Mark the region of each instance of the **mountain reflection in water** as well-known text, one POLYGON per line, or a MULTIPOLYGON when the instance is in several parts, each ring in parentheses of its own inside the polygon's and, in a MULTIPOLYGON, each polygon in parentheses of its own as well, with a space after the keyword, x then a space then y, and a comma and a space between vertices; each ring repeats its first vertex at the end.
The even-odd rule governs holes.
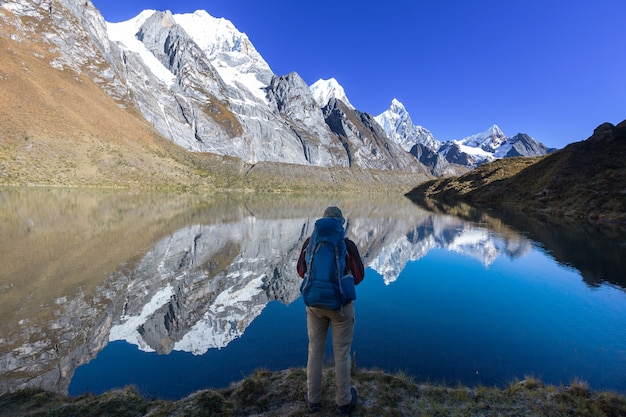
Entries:
MULTIPOLYGON (((97 358, 102 351, 122 341, 140 351, 161 354, 184 352, 199 356, 218 350, 227 351, 263 314, 273 300, 285 306, 301 303, 295 265, 303 240, 310 235, 314 222, 328 205, 339 205, 347 219, 347 234, 357 243, 368 270, 357 309, 368 306, 368 285, 373 289, 379 276, 388 287, 410 268, 406 266, 439 249, 462 255, 488 268, 500 258, 518 259, 536 251, 536 244, 499 220, 482 218, 478 223, 423 210, 402 197, 299 196, 234 194, 189 195, 81 190, 33 190, 7 189, 0 191, 0 211, 3 240, 0 244, 0 311, 4 319, 0 327, 0 388, 2 392, 24 387, 38 387, 67 394, 77 369, 97 358)), ((298 366, 304 366, 306 353, 301 334, 293 347, 303 360, 298 366)), ((299 317, 284 325, 296 328, 303 324, 303 306, 297 306, 299 317)), ((124 367, 114 370, 123 381, 124 367)), ((261 352, 260 357, 272 357, 276 352, 261 352)), ((79 393, 87 389, 79 384, 72 391, 79 393)), ((383 367, 370 356, 368 364, 383 367)), ((399 350, 400 359, 413 353, 399 350)), ((434 380, 434 375, 422 375, 417 376, 434 380)), ((616 273, 624 266, 615 262, 616 273)), ((292 341, 279 340, 285 346, 292 341)), ((380 307, 389 301, 381 299, 380 307)))

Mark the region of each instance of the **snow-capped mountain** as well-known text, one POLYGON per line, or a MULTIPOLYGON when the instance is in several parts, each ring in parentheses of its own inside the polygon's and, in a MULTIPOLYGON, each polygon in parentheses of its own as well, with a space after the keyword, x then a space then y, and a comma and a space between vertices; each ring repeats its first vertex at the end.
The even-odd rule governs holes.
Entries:
POLYGON ((326 80, 320 79, 311 85, 310 88, 312 94, 315 101, 319 107, 325 107, 332 97, 342 101, 350 108, 354 110, 355 108, 350 102, 347 97, 344 88, 333 78, 326 80))
MULTIPOLYGON (((227 20, 214 18, 205 11, 183 14, 147 10, 126 22, 106 23, 93 4, 75 0, 58 0, 52 8, 38 0, 9 0, 0 4, 6 15, 4 24, 19 25, 18 31, 24 34, 24 42, 30 35, 60 51, 59 56, 51 65, 60 70, 70 70, 87 75, 124 108, 135 109, 161 134, 189 151, 204 152, 236 157, 249 164, 265 161, 304 165, 351 167, 382 170, 400 170, 412 172, 425 179, 428 175, 426 169, 409 154, 395 151, 400 148, 383 135, 371 140, 376 134, 371 131, 359 131, 354 134, 333 130, 327 125, 322 106, 317 104, 309 87, 296 73, 279 76, 274 73, 247 36, 227 20)), ((349 126, 348 130, 369 127, 363 124, 354 125, 348 119, 359 119, 340 85, 331 81, 327 84, 347 107, 341 116, 347 119, 337 126, 349 126)))
POLYGON ((230 21, 213 17, 203 10, 199 10, 193 13, 171 15, 167 13, 162 14, 154 10, 144 10, 136 17, 124 22, 106 24, 109 39, 114 42, 119 42, 123 48, 138 54, 156 77, 171 87, 176 80, 175 72, 162 62, 163 53, 155 53, 150 46, 160 46, 161 39, 148 39, 152 36, 146 28, 141 27, 150 19, 156 17, 160 19, 159 23, 166 27, 181 26, 209 60, 223 81, 234 88, 246 90, 262 101, 265 100, 264 88, 270 83, 273 74, 268 64, 256 50, 246 35, 238 31, 230 21))
POLYGON ((309 86, 295 73, 279 76, 273 72, 246 34, 241 32, 228 20, 215 18, 205 11, 184 14, 147 10, 125 22, 107 24, 92 3, 75 0, 56 0, 49 5, 38 0, 13 0, 0 3, 2 24, 12 25, 21 36, 13 36, 13 41, 24 47, 41 42, 58 51, 50 65, 52 70, 69 70, 86 75, 103 89, 123 108, 138 112, 162 135, 189 151, 204 152, 236 157, 249 164, 266 161, 304 165, 353 167, 388 170, 407 170, 427 177, 426 169, 407 152, 395 152, 400 148, 383 134, 369 141, 375 134, 370 131, 354 131, 362 127, 369 129, 366 124, 349 122, 348 118, 359 118, 341 86, 333 80, 326 80, 326 98, 337 97, 348 107, 341 115, 347 119, 334 127, 345 126, 354 134, 333 130, 327 123, 322 109, 329 103, 318 104, 309 86))
POLYGON ((438 151, 442 144, 434 137, 430 131, 421 126, 414 125, 410 116, 403 104, 394 98, 389 109, 374 118, 381 125, 387 136, 411 154, 418 160, 435 176, 450 175, 456 174, 457 170, 452 167, 445 157, 439 154, 438 151))
MULTIPOLYGON (((484 132, 472 135, 460 140, 455 140, 444 142, 437 140, 430 131, 422 126, 414 125, 409 113, 401 102, 394 98, 389 108, 373 118, 382 128, 386 136, 393 142, 398 144, 418 160, 435 176, 458 174, 458 169, 451 165, 468 168, 472 168, 495 159, 516 156, 535 156, 542 155, 553 151, 526 134, 520 133, 509 139, 496 124, 492 126, 484 132)), ((344 90, 335 80, 319 80, 310 87, 319 106, 323 106, 333 98, 349 103, 344 90)))
POLYGON ((399 144, 413 155, 435 175, 439 176, 456 173, 450 164, 468 168, 472 168, 495 159, 516 156, 536 156, 545 154, 552 151, 523 132, 509 139, 496 124, 492 126, 484 132, 472 135, 460 140, 455 140, 444 142, 435 139, 431 132, 421 126, 414 125, 406 108, 397 99, 393 99, 389 109, 374 118, 381 125, 389 138, 399 144))
MULTIPOLYGON (((400 161, 392 160, 385 149, 395 146, 386 139, 367 148, 327 126, 322 110, 331 97, 339 98, 352 110, 354 110, 341 86, 333 79, 318 83, 316 88, 309 88, 296 73, 276 77, 245 34, 240 33, 229 20, 214 18, 205 11, 173 15, 168 12, 145 11, 130 22, 106 25, 112 39, 121 39, 120 46, 138 54, 148 63, 154 60, 145 54, 146 48, 163 66, 148 65, 150 69, 157 67, 155 74, 163 74, 162 67, 175 76, 174 83, 167 84, 174 97, 174 111, 155 111, 160 106, 140 106, 146 116, 163 133, 174 137, 175 141, 190 149, 239 157, 247 162, 270 161, 327 166, 353 166, 378 169, 407 169, 411 171, 425 171, 418 163, 405 155, 399 155, 400 161), (162 120, 182 111, 184 117, 176 120, 162 120)), ((358 136, 369 136, 367 130, 358 136)), ((167 81, 172 78, 158 77, 167 81)))
POLYGON ((436 150, 441 146, 441 143, 435 139, 431 132, 421 126, 414 125, 408 112, 402 103, 394 98, 389 109, 375 117, 375 120, 381 125, 388 137, 398 143, 399 143, 408 153, 415 144, 422 144, 431 149, 436 150))
MULTIPOLYGON (((75 0, 55 0, 49 4, 36 0, 11 0, 0 3, 2 24, 11 29, 1 33, 17 45, 28 49, 34 44, 41 44, 54 53, 49 62, 52 71, 71 71, 79 76, 85 76, 101 88, 123 108, 141 114, 159 133, 187 150, 236 157, 249 164, 266 161, 302 165, 354 167, 382 170, 402 170, 416 173, 416 183, 430 176, 452 173, 448 162, 461 163, 465 144, 448 143, 445 149, 425 127, 414 125, 406 109, 395 99, 390 109, 375 118, 358 110, 351 104, 343 87, 333 78, 318 81, 309 87, 298 74, 276 75, 254 46, 251 40, 228 20, 215 18, 205 11, 184 14, 147 10, 125 22, 107 24, 92 3, 75 0)), ((476 148, 495 155, 541 151, 541 147, 521 137, 506 150, 476 148)), ((489 159, 486 155, 481 159, 462 165, 470 167, 489 159)))
POLYGON ((484 151, 490 153, 494 153, 496 149, 506 141, 506 137, 499 127, 496 125, 492 125, 489 129, 484 132, 470 136, 458 141, 459 145, 475 148, 479 148, 484 151))
POLYGON ((495 153, 503 143, 504 144, 507 138, 497 125, 494 125, 484 132, 469 136, 460 140, 455 140, 444 143, 437 151, 446 158, 449 162, 470 167, 473 167, 496 159, 495 153))
POLYGON ((446 142, 439 148, 438 152, 446 158, 449 162, 466 166, 471 168, 496 159, 517 156, 538 156, 546 154, 554 150, 548 148, 528 135, 521 133, 509 138, 501 130, 497 125, 494 125, 484 132, 466 137, 464 139, 446 142))
POLYGON ((182 26, 192 39, 204 52, 225 82, 233 87, 246 89, 261 100, 265 100, 264 89, 272 79, 273 73, 267 63, 254 47, 246 34, 239 32, 231 22, 223 18, 214 18, 202 9, 192 13, 174 15, 175 21, 182 26))

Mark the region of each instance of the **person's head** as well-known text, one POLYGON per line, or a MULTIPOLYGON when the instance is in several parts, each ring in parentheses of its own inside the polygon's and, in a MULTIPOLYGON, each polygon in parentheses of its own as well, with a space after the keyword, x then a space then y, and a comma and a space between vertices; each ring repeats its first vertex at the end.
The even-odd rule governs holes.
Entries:
POLYGON ((342 225, 346 222, 341 211, 338 207, 333 206, 329 206, 324 212, 323 217, 336 218, 340 220, 342 225))

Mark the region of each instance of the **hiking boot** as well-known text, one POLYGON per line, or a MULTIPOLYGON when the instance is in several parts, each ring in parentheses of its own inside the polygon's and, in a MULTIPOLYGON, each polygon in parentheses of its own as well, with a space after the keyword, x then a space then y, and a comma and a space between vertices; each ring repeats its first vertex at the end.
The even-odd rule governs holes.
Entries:
POLYGON ((337 409, 340 415, 351 415, 352 413, 355 409, 357 405, 358 399, 356 389, 352 386, 351 391, 352 397, 350 403, 346 405, 340 406, 337 409))
POLYGON ((309 402, 308 397, 308 396, 305 392, 305 400, 307 404, 309 412, 314 413, 320 411, 320 403, 313 403, 309 402))

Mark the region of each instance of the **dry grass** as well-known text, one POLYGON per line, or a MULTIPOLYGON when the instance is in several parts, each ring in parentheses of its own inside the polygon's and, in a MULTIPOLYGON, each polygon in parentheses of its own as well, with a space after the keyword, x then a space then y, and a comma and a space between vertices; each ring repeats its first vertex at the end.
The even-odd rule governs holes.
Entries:
MULTIPOLYGON (((359 394, 359 404, 353 416, 440 416, 445 417, 488 416, 615 417, 626 415, 626 398, 616 393, 592 391, 584 382, 574 381, 568 386, 545 385, 534 377, 513 381, 506 388, 449 386, 418 383, 404 374, 391 375, 378 370, 354 370, 353 383, 359 394)), ((29 390, 0 396, 0 416, 75 416, 79 415, 106 416, 309 416, 303 396, 306 376, 304 369, 291 369, 279 372, 261 370, 226 389, 200 391, 178 401, 153 400, 144 398, 132 387, 113 391, 100 395, 86 395, 69 398, 58 394, 29 390)), ((317 416, 336 416, 334 401, 333 369, 324 369, 322 409, 317 416)))
POLYGON ((198 180, 190 168, 171 158, 162 138, 132 109, 123 109, 88 77, 68 69, 61 70, 53 68, 49 63, 54 57, 46 43, 26 39, 18 33, 11 33, 11 25, 3 25, 0 46, 3 58, 0 62, 0 185, 116 186, 133 187, 145 182, 181 186, 198 180), (19 37, 20 41, 11 40, 10 35, 19 37))

